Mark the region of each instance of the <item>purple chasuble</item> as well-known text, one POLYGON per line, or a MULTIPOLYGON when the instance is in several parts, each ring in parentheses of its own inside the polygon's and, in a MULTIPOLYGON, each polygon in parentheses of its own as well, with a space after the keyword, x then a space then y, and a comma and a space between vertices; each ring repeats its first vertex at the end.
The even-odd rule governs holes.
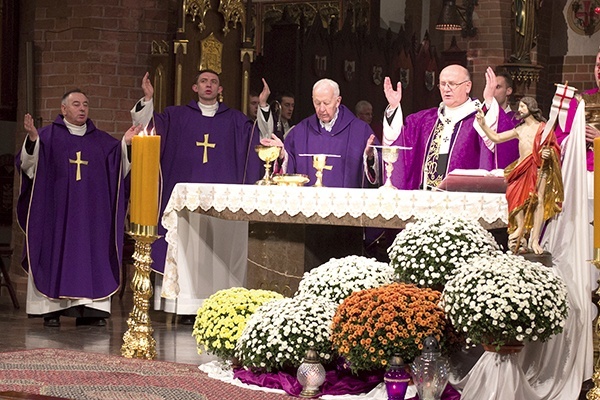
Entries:
MULTIPOLYGON (((96 128, 91 120, 87 119, 87 130, 84 136, 71 135, 64 123, 61 115, 52 124, 39 130, 39 159, 33 181, 21 172, 22 183, 17 208, 18 221, 26 235, 23 264, 26 271, 30 268, 36 288, 43 294, 51 299, 68 298, 104 299, 119 290, 124 229, 125 202, 121 164, 122 151, 120 142, 109 134, 96 128), (86 164, 75 163, 78 159, 86 164)), ((20 171, 21 157, 18 153, 17 166, 20 171)))
MULTIPOLYGON (((570 133, 577 108, 579 103, 575 97, 570 102, 564 131, 557 122, 555 129, 556 138, 560 145, 564 140, 570 133)), ((594 171, 594 158, 593 147, 586 142, 587 147, 586 150, 586 155, 587 171, 594 171)), ((595 88, 588 90, 584 91, 583 94, 591 95, 599 92, 600 88, 595 88)))
MULTIPOLYGON (((260 143, 260 131, 244 114, 221 103, 214 117, 203 116, 196 101, 191 101, 188 105, 167 107, 164 112, 154 114, 156 133, 161 136, 161 154, 162 192, 160 215, 162 215, 175 185, 180 182, 193 183, 254 184, 260 177, 262 163, 253 147, 260 143)), ((154 242, 152 250, 153 268, 156 272, 163 274, 167 247, 164 237, 166 230, 159 219, 158 232, 162 237, 154 242)))
MULTIPOLYGON (((519 151, 518 146, 519 142, 516 138, 505 142, 496 144, 495 156, 496 164, 496 168, 504 169, 519 158, 519 151)), ((502 132, 513 129, 520 121, 515 116, 515 111, 505 112, 504 110, 500 110, 497 132, 502 132)))
MULTIPOLYGON (((412 114, 407 117, 401 133, 393 144, 400 146, 412 147, 412 150, 400 150, 398 160, 394 165, 394 169, 392 173, 392 183, 399 189, 409 190, 420 189, 424 173, 424 164, 428 149, 428 144, 438 120, 438 108, 432 108, 412 114)), ((491 170, 496 168, 495 155, 486 146, 483 140, 472 126, 475 119, 475 112, 474 112, 455 124, 455 128, 452 138, 446 174, 455 169, 478 169, 491 170)))
POLYGON ((363 155, 368 139, 373 132, 369 125, 359 119, 344 105, 340 105, 337 119, 334 124, 331 133, 321 127, 316 115, 312 115, 304 119, 288 132, 285 142, 285 148, 289 156, 288 161, 287 173, 294 174, 304 174, 309 176, 310 182, 306 185, 313 185, 316 180, 312 157, 300 156, 300 154, 327 154, 338 155, 342 157, 328 157, 326 164, 333 169, 323 171, 323 185, 327 187, 334 187, 357 188, 367 187, 368 182, 363 169, 363 155))

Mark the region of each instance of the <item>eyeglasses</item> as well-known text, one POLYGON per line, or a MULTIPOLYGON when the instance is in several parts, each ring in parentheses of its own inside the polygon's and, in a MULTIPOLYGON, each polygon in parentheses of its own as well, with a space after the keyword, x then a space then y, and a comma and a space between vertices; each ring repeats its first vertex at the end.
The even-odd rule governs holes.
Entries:
POLYGON ((447 87, 452 91, 453 91, 458 87, 463 84, 467 82, 469 82, 469 80, 465 80, 465 81, 459 83, 447 82, 441 82, 438 84, 438 88, 441 89, 447 87))

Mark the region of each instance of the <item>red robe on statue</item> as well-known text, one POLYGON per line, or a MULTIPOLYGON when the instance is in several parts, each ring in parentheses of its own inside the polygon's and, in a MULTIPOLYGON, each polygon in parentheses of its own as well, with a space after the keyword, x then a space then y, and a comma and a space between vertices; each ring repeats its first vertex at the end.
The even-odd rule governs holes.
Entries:
MULTIPOLYGON (((559 212, 562 199, 562 188, 559 201, 555 201, 557 196, 553 195, 557 189, 557 178, 562 186, 562 179, 560 173, 560 149, 553 130, 541 144, 541 137, 546 123, 541 123, 535 136, 532 153, 527 156, 521 161, 517 160, 505 169, 505 178, 507 182, 506 196, 508 205, 509 217, 508 233, 512 233, 517 227, 515 216, 522 210, 526 211, 531 203, 532 210, 536 206, 530 202, 544 201, 545 206, 544 221, 559 212), (538 181, 538 169, 542 167, 542 163, 546 164, 543 169, 548 172, 545 177, 547 181, 544 199, 537 199, 538 181), (543 161, 541 152, 544 147, 548 147, 554 150, 549 159, 543 161)), ((526 230, 531 228, 531 217, 525 221, 526 230)), ((530 216, 534 215, 531 211, 530 216)))

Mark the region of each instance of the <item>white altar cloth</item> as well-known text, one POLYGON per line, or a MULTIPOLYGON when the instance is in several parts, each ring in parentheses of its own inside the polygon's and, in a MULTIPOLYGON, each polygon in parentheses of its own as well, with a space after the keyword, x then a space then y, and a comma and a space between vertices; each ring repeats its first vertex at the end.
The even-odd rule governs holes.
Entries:
POLYGON ((179 183, 175 186, 162 218, 163 226, 167 229, 166 238, 168 248, 161 295, 165 298, 177 298, 180 290, 178 269, 188 267, 177 264, 198 262, 178 255, 178 225, 190 220, 179 216, 192 212, 241 221, 299 222, 304 223, 368 226, 381 226, 382 221, 386 222, 385 226, 401 228, 414 218, 439 214, 479 220, 485 227, 506 226, 507 210, 505 195, 494 193, 411 191, 376 189, 357 189, 243 185, 179 183))

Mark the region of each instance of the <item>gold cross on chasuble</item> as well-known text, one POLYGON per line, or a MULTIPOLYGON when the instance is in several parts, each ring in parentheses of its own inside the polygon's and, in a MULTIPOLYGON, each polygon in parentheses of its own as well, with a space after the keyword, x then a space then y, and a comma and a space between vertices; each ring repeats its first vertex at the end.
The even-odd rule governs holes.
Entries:
POLYGON ((198 147, 202 146, 204 147, 203 158, 203 164, 207 163, 208 161, 208 148, 215 148, 217 144, 213 143, 209 143, 209 134, 207 133, 205 134, 204 135, 204 142, 196 142, 196 146, 198 147))
POLYGON ((82 160, 81 157, 81 151, 77 151, 76 154, 76 160, 69 159, 69 163, 71 164, 75 164, 77 165, 76 176, 76 181, 80 181, 81 179, 81 165, 88 165, 88 161, 82 160))

